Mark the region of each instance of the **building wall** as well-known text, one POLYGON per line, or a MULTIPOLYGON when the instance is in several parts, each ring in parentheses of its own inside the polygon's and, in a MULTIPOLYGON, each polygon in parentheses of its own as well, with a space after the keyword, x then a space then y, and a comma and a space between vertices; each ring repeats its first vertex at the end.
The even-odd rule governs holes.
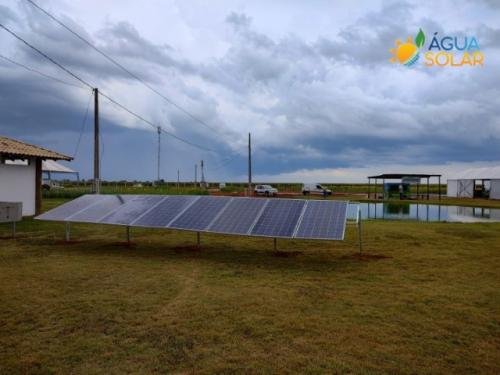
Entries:
POLYGON ((458 183, 458 181, 454 179, 453 180, 449 179, 448 181, 447 179, 447 196, 450 197, 457 197, 458 191, 458 187, 457 189, 458 183))
POLYGON ((23 216, 30 216, 35 214, 35 202, 36 180, 36 166, 35 159, 31 159, 28 166, 20 165, 7 165, 3 163, 0 163, 0 201, 11 202, 23 202, 23 216))
POLYGON ((490 199, 500 199, 500 179, 492 179, 490 182, 490 199))

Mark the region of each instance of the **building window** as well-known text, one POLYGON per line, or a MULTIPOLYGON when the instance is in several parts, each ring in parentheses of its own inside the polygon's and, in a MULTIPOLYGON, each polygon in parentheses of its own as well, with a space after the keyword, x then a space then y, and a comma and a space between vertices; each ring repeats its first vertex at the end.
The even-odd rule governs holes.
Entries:
POLYGON ((4 159, 4 164, 7 165, 26 166, 30 166, 29 159, 4 159))

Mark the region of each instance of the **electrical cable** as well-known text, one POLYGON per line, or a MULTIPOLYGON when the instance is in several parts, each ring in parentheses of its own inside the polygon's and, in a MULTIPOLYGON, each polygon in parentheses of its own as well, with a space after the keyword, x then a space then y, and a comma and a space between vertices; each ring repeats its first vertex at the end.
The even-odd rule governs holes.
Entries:
POLYGON ((203 125, 213 131, 219 132, 219 130, 207 124, 207 123, 191 113, 180 105, 175 102, 164 95, 149 84, 137 75, 129 70, 116 60, 111 57, 95 45, 72 29, 53 15, 31 0, 25 0, 49 17, 86 44, 112 63, 117 66, 125 72, 162 98, 171 105, 175 107, 184 113, 192 119, 203 125))

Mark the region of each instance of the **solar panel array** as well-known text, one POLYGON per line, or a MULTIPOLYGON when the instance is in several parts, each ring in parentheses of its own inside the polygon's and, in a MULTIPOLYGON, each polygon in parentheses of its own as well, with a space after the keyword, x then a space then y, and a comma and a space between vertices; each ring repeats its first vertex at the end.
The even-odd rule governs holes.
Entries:
POLYGON ((43 220, 110 224, 154 228, 163 228, 242 235, 289 238, 341 240, 344 236, 348 203, 343 201, 261 198, 246 198, 211 196, 172 196, 150 195, 85 195, 36 217, 43 220))

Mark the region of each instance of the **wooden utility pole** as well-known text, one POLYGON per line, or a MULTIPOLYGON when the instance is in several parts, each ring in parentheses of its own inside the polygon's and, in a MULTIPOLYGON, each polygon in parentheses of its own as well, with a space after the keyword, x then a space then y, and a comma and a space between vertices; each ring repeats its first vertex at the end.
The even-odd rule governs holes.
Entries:
POLYGON ((197 184, 197 170, 198 166, 199 165, 195 164, 194 173, 194 183, 196 187, 197 184))
POLYGON ((158 141, 158 145, 157 164, 157 185, 161 184, 160 183, 160 172, 161 146, 161 127, 159 126, 157 127, 158 141))
POLYGON ((251 151, 251 133, 249 133, 248 136, 248 195, 251 195, 252 187, 252 170, 251 151))
POLYGON ((93 191, 96 195, 100 193, 100 168, 99 141, 99 111, 98 92, 98 88, 94 88, 94 182, 93 191))
POLYGON ((205 161, 201 160, 201 179, 200 183, 202 187, 205 187, 205 183, 204 168, 204 162, 205 161))

